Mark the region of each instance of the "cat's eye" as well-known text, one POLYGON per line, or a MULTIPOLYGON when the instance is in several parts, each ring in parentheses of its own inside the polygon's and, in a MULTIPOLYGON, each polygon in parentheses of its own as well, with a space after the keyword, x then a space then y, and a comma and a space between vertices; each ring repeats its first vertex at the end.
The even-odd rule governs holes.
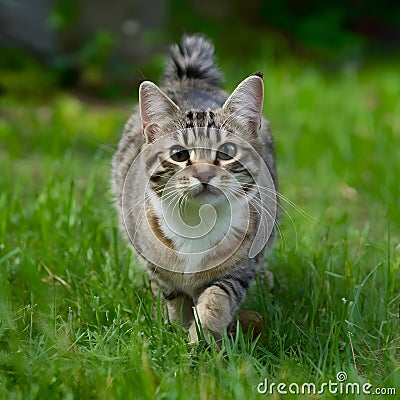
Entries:
POLYGON ((236 154, 236 146, 232 143, 227 142, 223 144, 218 148, 217 153, 217 159, 222 160, 229 160, 233 158, 236 154))
POLYGON ((170 156, 173 161, 180 162, 184 162, 188 160, 190 158, 189 151, 183 147, 178 145, 174 146, 173 146, 170 151, 170 156))

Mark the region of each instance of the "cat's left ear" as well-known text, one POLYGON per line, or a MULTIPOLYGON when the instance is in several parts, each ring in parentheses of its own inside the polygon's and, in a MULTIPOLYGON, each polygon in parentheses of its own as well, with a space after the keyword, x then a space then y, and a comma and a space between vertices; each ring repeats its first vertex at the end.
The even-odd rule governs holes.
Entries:
POLYGON ((157 85, 150 81, 143 81, 139 88, 139 101, 140 115, 142 123, 144 136, 145 136, 148 143, 152 142, 163 132, 160 126, 173 119, 180 110, 178 106, 163 92, 159 89, 157 85))
POLYGON ((250 76, 240 83, 223 105, 223 110, 243 124, 250 127, 252 131, 257 132, 260 128, 261 124, 263 100, 264 98, 264 86, 262 78, 262 73, 250 76))

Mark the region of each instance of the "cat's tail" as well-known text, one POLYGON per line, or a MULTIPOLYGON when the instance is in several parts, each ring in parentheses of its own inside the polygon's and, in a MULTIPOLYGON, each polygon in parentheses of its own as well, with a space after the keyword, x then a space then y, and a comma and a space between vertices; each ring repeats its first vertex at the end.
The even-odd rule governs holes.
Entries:
POLYGON ((201 35, 198 34, 190 36, 183 35, 181 45, 175 44, 170 47, 170 55, 167 61, 165 71, 163 77, 163 83, 165 84, 187 80, 198 80, 215 86, 219 86, 222 79, 222 75, 216 63, 214 55, 214 47, 211 42, 201 35))

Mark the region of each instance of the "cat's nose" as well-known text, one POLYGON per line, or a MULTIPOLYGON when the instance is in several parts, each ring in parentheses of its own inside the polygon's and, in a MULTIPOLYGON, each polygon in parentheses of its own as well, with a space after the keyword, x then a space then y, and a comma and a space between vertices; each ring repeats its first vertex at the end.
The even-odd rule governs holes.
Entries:
POLYGON ((194 176, 203 184, 208 184, 211 179, 215 176, 213 172, 213 171, 208 170, 206 171, 199 172, 194 176))

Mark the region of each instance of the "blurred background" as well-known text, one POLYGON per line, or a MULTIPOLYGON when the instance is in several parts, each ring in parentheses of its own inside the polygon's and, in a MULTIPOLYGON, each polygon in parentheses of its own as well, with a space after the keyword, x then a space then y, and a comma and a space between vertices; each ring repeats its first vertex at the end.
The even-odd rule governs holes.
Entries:
POLYGON ((152 1, 134 0, 14 0, 0 0, 0 45, 2 73, 0 91, 16 90, 19 85, 21 91, 49 87, 78 88, 101 97, 114 98, 132 92, 143 77, 157 78, 163 67, 163 55, 170 42, 178 41, 183 33, 202 32, 214 40, 219 60, 236 65, 238 75, 251 72, 246 70, 247 60, 251 58, 266 61, 276 61, 288 56, 311 60, 331 72, 346 68, 360 68, 367 63, 398 55, 400 44, 400 8, 397 2, 364 0, 332 1, 317 2, 308 0, 283 1, 279 0, 188 0, 156 0, 152 1), (30 70, 29 78, 19 80, 15 75, 23 70, 30 70), (41 68, 46 70, 46 76, 39 77, 41 68))

